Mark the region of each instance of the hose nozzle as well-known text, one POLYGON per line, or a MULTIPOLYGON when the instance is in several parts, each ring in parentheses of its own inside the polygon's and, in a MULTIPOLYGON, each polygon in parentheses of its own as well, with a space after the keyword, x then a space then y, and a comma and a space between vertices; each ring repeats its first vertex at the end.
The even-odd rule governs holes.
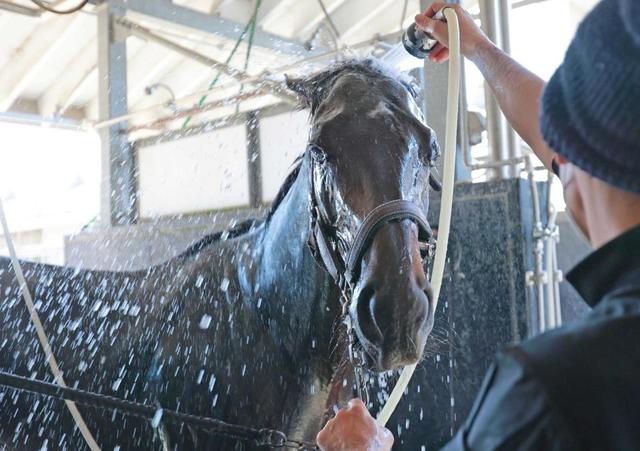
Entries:
MULTIPOLYGON (((418 29, 415 23, 412 23, 402 35, 402 42, 408 53, 419 59, 425 59, 427 55, 431 52, 438 42, 432 35, 423 31, 418 29)), ((434 15, 433 20, 444 20, 443 8, 434 15)))

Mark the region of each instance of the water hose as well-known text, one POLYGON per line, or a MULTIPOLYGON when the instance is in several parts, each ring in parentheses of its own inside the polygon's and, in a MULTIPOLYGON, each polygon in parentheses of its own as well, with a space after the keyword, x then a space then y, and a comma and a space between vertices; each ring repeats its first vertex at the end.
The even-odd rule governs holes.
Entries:
MULTIPOLYGON (((460 36, 458 19, 454 9, 446 7, 443 12, 448 24, 449 42, 448 94, 447 101, 445 143, 443 170, 443 184, 438 226, 438 236, 431 281, 433 292, 433 311, 437 307, 443 279, 450 228, 455 178, 455 164, 457 125, 460 83, 460 68, 461 64, 460 49, 460 36)), ((404 368, 389 398, 378 415, 377 422, 380 426, 385 426, 398 404, 409 383, 417 365, 412 363, 404 368)))

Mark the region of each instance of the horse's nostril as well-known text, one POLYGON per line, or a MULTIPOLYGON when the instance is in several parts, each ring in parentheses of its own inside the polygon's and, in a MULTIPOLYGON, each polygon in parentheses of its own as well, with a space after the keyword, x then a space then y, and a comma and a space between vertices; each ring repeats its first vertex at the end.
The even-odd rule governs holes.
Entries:
POLYGON ((376 321, 375 308, 375 295, 376 291, 374 287, 370 285, 366 285, 359 293, 357 303, 357 308, 358 322, 361 329, 370 341, 378 343, 378 344, 382 342, 382 332, 376 321))

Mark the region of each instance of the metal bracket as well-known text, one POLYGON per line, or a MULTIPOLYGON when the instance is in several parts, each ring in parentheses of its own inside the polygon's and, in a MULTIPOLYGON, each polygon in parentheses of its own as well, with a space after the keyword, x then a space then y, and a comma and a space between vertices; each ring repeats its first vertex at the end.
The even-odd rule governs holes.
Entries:
POLYGON ((117 21, 111 15, 111 25, 113 28, 113 42, 120 42, 124 41, 129 37, 134 35, 130 30, 130 29, 123 25, 117 21))

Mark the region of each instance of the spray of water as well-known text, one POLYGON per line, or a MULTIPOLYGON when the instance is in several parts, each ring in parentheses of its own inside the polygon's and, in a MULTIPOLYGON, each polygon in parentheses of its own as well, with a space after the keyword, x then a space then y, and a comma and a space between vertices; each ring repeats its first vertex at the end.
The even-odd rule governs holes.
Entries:
POLYGON ((402 42, 400 42, 395 45, 385 54, 379 59, 384 62, 384 63, 400 71, 408 71, 414 68, 422 67, 423 63, 423 60, 417 58, 407 52, 402 42))

